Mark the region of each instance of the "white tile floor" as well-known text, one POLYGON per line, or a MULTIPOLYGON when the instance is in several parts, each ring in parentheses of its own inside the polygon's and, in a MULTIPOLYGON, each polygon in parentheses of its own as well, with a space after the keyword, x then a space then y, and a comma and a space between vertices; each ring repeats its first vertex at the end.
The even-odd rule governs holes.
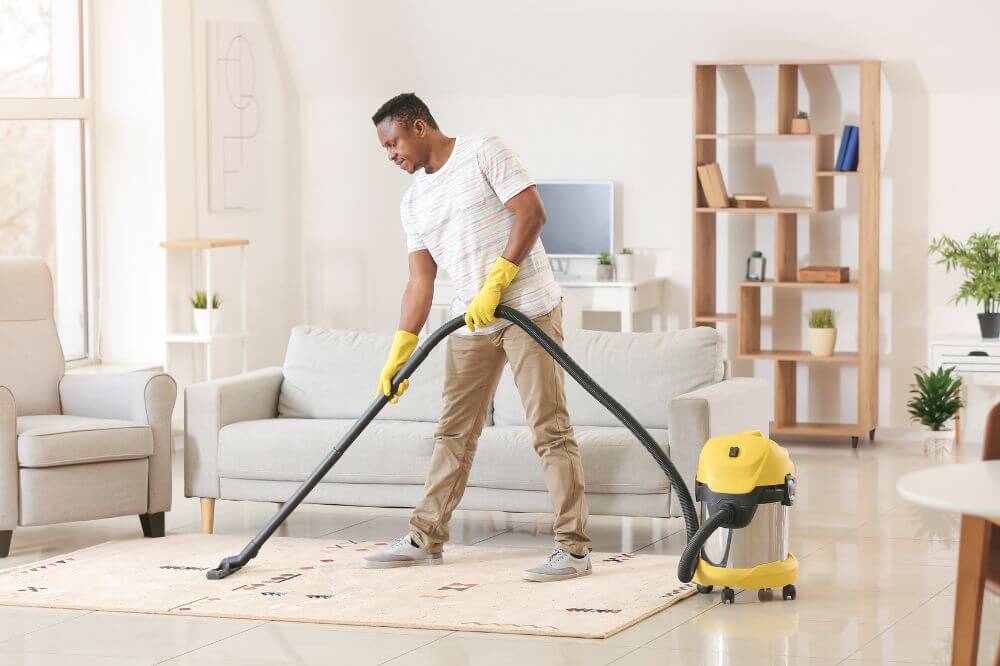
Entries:
MULTIPOLYGON (((802 563, 798 600, 760 602, 754 592, 739 593, 735 606, 720 606, 718 594, 691 598, 605 641, 412 630, 0 607, 0 664, 372 664, 551 664, 639 666, 649 664, 873 664, 877 663, 944 664, 949 663, 958 531, 957 517, 917 509, 897 497, 894 484, 901 475, 929 464, 918 443, 883 440, 853 452, 845 443, 789 445, 798 469, 799 495, 793 518, 792 545, 802 563)), ((392 539, 405 531, 409 510, 304 506, 278 534, 392 539)), ((16 530, 12 554, 0 567, 28 562, 117 538, 141 538, 137 517, 16 530)), ((487 512, 457 512, 451 528, 453 541, 468 544, 547 548, 553 543, 549 516, 487 512)), ((680 520, 592 517, 589 530, 597 550, 677 555, 685 543, 680 520)), ((276 509, 270 504, 220 502, 216 514, 217 532, 252 535, 276 509)), ((197 532, 200 525, 198 500, 183 498, 181 456, 176 455, 174 509, 166 518, 169 533, 197 532)), ((1000 599, 987 595, 979 662, 989 665, 1000 641, 1000 599)), ((967 446, 961 456, 978 458, 979 450, 967 446)))

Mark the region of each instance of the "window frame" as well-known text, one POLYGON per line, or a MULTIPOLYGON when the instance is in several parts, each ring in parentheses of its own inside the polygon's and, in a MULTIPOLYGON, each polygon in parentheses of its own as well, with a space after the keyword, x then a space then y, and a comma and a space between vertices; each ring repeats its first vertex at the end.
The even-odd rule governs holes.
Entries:
POLYGON ((81 223, 83 227, 84 333, 86 357, 65 362, 67 369, 99 363, 99 319, 97 279, 96 233, 94 219, 95 129, 93 59, 94 51, 93 18, 93 0, 77 0, 80 92, 80 97, 0 97, 0 120, 31 121, 76 120, 80 122, 81 142, 81 223))

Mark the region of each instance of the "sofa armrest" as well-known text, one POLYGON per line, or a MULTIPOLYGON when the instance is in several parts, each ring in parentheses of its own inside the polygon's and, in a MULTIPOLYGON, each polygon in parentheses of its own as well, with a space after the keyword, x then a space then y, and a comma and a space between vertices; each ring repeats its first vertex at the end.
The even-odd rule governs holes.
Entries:
POLYGON ((189 385, 185 391, 185 497, 219 498, 218 451, 219 433, 224 426, 243 421, 277 418, 278 402, 283 373, 282 367, 271 367, 218 380, 189 385))
POLYGON ((17 453, 16 410, 13 393, 8 387, 0 385, 0 531, 12 530, 17 526, 19 518, 19 477, 17 453))
POLYGON ((177 387, 175 380, 169 375, 161 372, 125 372, 127 373, 64 375, 58 385, 63 414, 130 421, 150 425, 153 437, 153 453, 150 459, 147 514, 167 511, 171 508, 172 470, 172 443, 171 420, 176 401, 177 387))
MULTIPOLYGON (((732 378, 675 397, 669 403, 669 438, 670 458, 693 493, 699 455, 704 444, 709 438, 721 435, 732 434, 745 430, 759 430, 766 435, 769 430, 770 400, 767 381, 759 378, 732 378)), ((671 502, 671 515, 680 512, 676 494, 672 493, 671 502)))

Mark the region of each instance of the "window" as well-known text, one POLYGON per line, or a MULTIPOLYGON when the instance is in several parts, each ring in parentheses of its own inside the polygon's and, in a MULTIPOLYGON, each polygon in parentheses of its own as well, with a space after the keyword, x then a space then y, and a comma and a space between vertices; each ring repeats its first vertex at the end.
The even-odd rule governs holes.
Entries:
POLYGON ((87 188, 89 177, 88 145, 92 126, 92 106, 86 90, 85 8, 84 0, 0 0, 0 256, 41 256, 48 262, 54 278, 56 322, 67 361, 91 357, 88 310, 89 304, 87 246, 87 188))

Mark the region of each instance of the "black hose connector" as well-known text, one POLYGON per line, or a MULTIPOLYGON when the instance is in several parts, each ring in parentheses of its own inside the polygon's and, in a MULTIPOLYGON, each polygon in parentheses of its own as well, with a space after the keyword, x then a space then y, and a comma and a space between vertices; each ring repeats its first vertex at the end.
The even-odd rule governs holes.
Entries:
POLYGON ((694 535, 688 542, 678 562, 678 577, 681 582, 688 583, 693 579, 701 553, 702 549, 710 536, 716 529, 730 525, 735 520, 737 513, 735 505, 724 501, 719 507, 718 511, 703 522, 694 535))

